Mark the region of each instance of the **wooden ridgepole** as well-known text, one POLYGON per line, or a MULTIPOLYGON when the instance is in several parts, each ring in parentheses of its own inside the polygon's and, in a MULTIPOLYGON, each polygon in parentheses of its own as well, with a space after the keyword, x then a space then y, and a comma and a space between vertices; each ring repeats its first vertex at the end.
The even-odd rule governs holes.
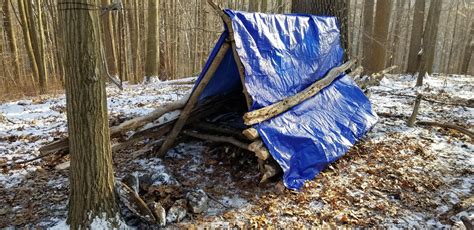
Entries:
POLYGON ((229 34, 228 38, 231 44, 232 48, 233 55, 238 69, 243 88, 243 93, 245 97, 247 103, 247 107, 249 110, 252 104, 252 100, 249 95, 245 86, 245 70, 240 58, 240 57, 237 52, 236 46, 234 38, 234 33, 230 17, 218 6, 210 0, 208 0, 208 4, 217 12, 224 22, 226 24, 229 34))
POLYGON ((182 129, 186 122, 191 112, 199 97, 207 85, 214 75, 214 74, 221 63, 230 46, 228 43, 223 43, 211 64, 205 74, 201 81, 192 93, 182 112, 172 130, 168 136, 160 149, 157 154, 158 157, 163 157, 170 148, 171 148, 179 133, 182 129))

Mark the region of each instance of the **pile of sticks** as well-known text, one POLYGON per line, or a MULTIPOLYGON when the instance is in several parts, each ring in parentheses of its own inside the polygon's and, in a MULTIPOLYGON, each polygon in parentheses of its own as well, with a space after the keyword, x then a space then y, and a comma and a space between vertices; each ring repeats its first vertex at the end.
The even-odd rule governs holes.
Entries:
MULTIPOLYGON (((222 123, 219 124, 206 121, 206 118, 223 112, 228 107, 237 108, 236 104, 240 102, 238 93, 232 93, 225 96, 221 96, 209 99, 205 102, 198 105, 193 109, 180 136, 186 136, 212 142, 224 143, 233 145, 242 149, 258 158, 259 168, 262 175, 261 182, 266 182, 270 178, 280 173, 281 169, 273 159, 260 138, 257 131, 253 128, 244 129, 244 130, 228 126, 222 123)), ((175 124, 181 111, 185 105, 189 96, 186 96, 181 99, 164 105, 150 113, 144 116, 138 117, 125 121, 118 125, 110 127, 110 131, 111 139, 115 142, 112 146, 112 152, 114 153, 131 147, 138 143, 147 143, 131 154, 133 158, 152 156, 156 156, 165 139, 175 124), (161 119, 164 116, 168 116, 169 113, 175 113, 178 115, 167 120, 161 119)), ((46 156, 52 154, 59 154, 66 155, 69 151, 69 139, 65 137, 44 146, 40 148, 41 156, 46 156)), ((183 140, 181 137, 177 140, 183 140)))

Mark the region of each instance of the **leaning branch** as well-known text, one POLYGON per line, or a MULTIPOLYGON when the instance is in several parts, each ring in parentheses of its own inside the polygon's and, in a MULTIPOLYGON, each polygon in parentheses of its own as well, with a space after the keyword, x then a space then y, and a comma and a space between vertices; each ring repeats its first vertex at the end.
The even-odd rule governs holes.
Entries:
POLYGON ((431 121, 420 121, 416 122, 417 125, 432 126, 451 129, 456 130, 468 136, 472 139, 474 139, 474 132, 470 131, 470 130, 465 128, 458 125, 453 124, 449 123, 443 123, 431 121))
POLYGON ((251 125, 259 123, 272 118, 288 110, 306 100, 310 98, 318 93, 323 89, 329 85, 342 73, 350 68, 355 64, 355 60, 351 60, 339 66, 331 69, 325 77, 317 81, 310 86, 304 90, 294 95, 283 100, 257 110, 252 111, 244 114, 244 123, 247 125, 251 125))

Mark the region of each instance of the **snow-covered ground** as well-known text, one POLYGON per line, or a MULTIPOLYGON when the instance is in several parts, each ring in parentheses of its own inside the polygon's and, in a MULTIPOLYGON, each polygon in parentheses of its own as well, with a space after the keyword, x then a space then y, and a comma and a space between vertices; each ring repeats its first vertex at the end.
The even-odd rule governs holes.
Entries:
MULTIPOLYGON (((367 93, 376 111, 381 114, 380 121, 366 137, 345 156, 306 185, 302 192, 279 191, 276 184, 258 185, 258 170, 249 167, 251 159, 242 159, 232 148, 194 141, 179 144, 163 160, 155 158, 128 159, 126 153, 114 155, 117 179, 133 172, 143 174, 160 172, 175 178, 178 184, 184 188, 201 188, 212 197, 209 210, 204 214, 185 218, 179 226, 190 224, 217 226, 232 226, 241 223, 254 225, 273 224, 285 227, 309 226, 319 224, 345 224, 367 226, 380 224, 398 227, 416 226, 439 227, 458 222, 461 215, 474 217, 474 208, 471 202, 469 207, 458 208, 462 202, 473 200, 474 170, 474 141, 459 132, 435 127, 417 126, 410 128, 406 126, 406 118, 411 114, 414 98, 419 91, 432 102, 422 101, 418 119, 425 121, 450 122, 472 129, 474 122, 474 78, 469 76, 431 76, 426 78, 423 87, 414 88, 415 79, 411 76, 388 75, 382 79, 380 86, 371 86, 367 93)), ((66 172, 49 168, 41 159, 28 164, 2 168, 0 179, 0 227, 13 226, 48 226, 64 223, 68 184, 66 172), (49 192, 46 198, 41 197, 44 192, 49 192), (28 194, 38 194, 27 198, 23 198, 28 194)), ((0 104, 0 165, 30 159, 38 155, 40 146, 66 135, 65 95, 50 95, 37 98, 32 98, 0 104)), ((164 103, 176 100, 188 93, 193 85, 154 82, 147 85, 125 85, 123 92, 108 85, 108 105, 112 123, 121 121, 136 115, 145 114, 164 103)))

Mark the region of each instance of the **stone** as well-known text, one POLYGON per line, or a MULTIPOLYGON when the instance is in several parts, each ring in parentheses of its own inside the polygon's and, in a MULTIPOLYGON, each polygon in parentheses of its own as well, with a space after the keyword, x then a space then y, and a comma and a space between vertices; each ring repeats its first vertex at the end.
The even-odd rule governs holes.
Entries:
POLYGON ((153 201, 147 204, 149 208, 152 212, 155 217, 156 221, 159 226, 164 227, 166 224, 166 212, 161 203, 153 201))
POLYGON ((129 174, 122 178, 122 182, 126 184, 129 187, 136 193, 139 194, 139 178, 137 173, 135 172, 130 174, 129 174))
POLYGON ((199 214, 207 211, 208 207, 208 201, 209 199, 206 193, 201 189, 196 189, 198 190, 191 191, 186 194, 186 198, 188 202, 188 205, 192 213, 199 214))
POLYGON ((181 221, 182 220, 183 220, 187 213, 186 204, 186 200, 182 199, 179 200, 178 199, 168 211, 166 217, 166 222, 169 223, 176 223, 181 221))

